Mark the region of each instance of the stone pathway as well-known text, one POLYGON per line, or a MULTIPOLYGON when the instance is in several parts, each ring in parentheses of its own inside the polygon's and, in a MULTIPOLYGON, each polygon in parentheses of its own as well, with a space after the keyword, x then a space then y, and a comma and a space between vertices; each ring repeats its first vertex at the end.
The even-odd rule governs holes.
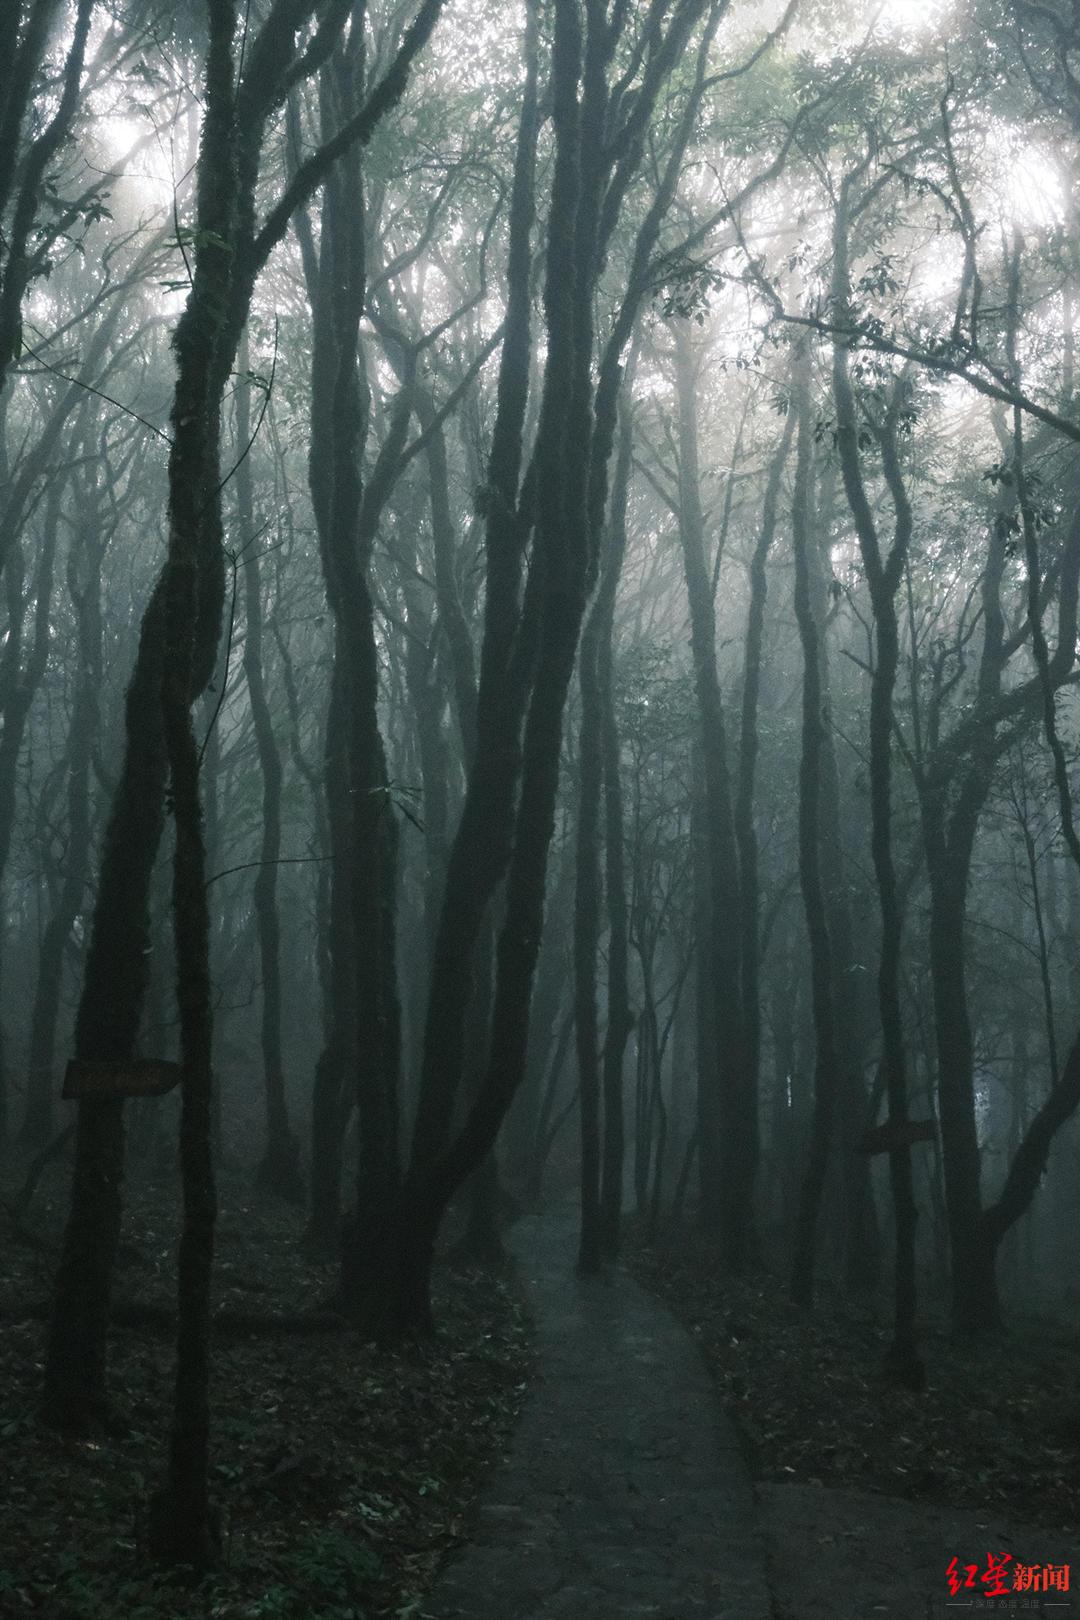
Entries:
POLYGON ((574 1277, 575 1227, 571 1217, 549 1214, 521 1221, 511 1240, 537 1326, 538 1374, 507 1455, 488 1487, 475 1538, 448 1567, 424 1604, 425 1620, 620 1620, 626 1616, 658 1620, 773 1620, 761 1534, 747 1472, 697 1349, 666 1309, 622 1272, 610 1279, 584 1280, 574 1277))

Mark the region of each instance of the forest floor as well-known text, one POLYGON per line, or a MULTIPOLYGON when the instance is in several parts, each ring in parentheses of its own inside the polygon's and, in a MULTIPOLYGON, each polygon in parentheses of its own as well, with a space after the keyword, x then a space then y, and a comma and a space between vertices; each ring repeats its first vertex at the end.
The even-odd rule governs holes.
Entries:
MULTIPOLYGON (((583 1303, 561 1240, 550 1272, 538 1370, 517 1283, 442 1267, 436 1298, 442 1334, 424 1351, 389 1352, 348 1333, 218 1333, 214 1397, 214 1487, 226 1526, 227 1563, 216 1576, 194 1586, 147 1564, 142 1549, 143 1504, 162 1474, 171 1388, 172 1335, 150 1325, 117 1327, 111 1360, 116 1429, 93 1440, 62 1439, 36 1420, 44 1328, 38 1308, 47 1299, 66 1196, 60 1168, 44 1179, 22 1233, 0 1212, 0 1620, 313 1620, 422 1619, 432 1581, 452 1550, 476 1535, 466 1557, 495 1558, 499 1580, 529 1581, 520 1530, 567 1522, 582 1544, 576 1571, 533 1569, 539 1587, 572 1605, 594 1580, 612 1594, 611 1618, 633 1611, 620 1582, 644 1605, 651 1557, 660 1580, 670 1563, 663 1545, 652 1555, 644 1530, 685 1548, 686 1572, 737 1579, 753 1527, 729 1505, 697 1529, 687 1530, 684 1466, 670 1495, 647 1489, 618 1511, 630 1527, 625 1545, 614 1533, 606 1565, 593 1556, 597 1483, 578 1467, 571 1501, 560 1489, 548 1503, 528 1460, 515 1479, 490 1467, 528 1437, 529 1413, 510 1442, 526 1387, 570 1390, 582 1413, 539 1433, 534 1451, 555 1463, 576 1436, 609 1497, 641 1469, 663 1468, 670 1438, 695 1417, 681 1408, 694 1376, 683 1368, 665 1406, 657 1391, 682 1354, 657 1312, 624 1288, 592 1289, 590 1334, 607 1336, 574 1351, 571 1332, 583 1303), (641 1382, 632 1399, 607 1376, 612 1346, 625 1341, 641 1382), (604 1422, 626 1443, 594 1443, 604 1422)), ((687 1232, 661 1244, 631 1243, 630 1271, 672 1310, 702 1354, 752 1476, 774 1620, 944 1620, 961 1608, 1067 1617, 1080 1571, 1080 1403, 1076 1329, 1044 1322, 1015 1322, 1000 1339, 973 1348, 933 1324, 923 1336, 929 1388, 918 1396, 888 1387, 881 1375, 887 1324, 827 1287, 812 1318, 789 1305, 782 1276, 722 1285, 715 1252, 687 1232), (1019 1565, 1035 1572, 1070 1565, 1071 1590, 1036 1594, 1013 1584, 1019 1565), (971 1584, 949 1594, 950 1560, 971 1584)), ((225 1178, 218 1250, 218 1309, 296 1317, 329 1293, 335 1270, 303 1255, 300 1214, 253 1197, 247 1180, 225 1178)), ((137 1182, 130 1188, 117 1297, 127 1305, 171 1308, 177 1217, 173 1187, 137 1182)), ((488 1576, 481 1596, 499 1620, 519 1620, 488 1576)), ((604 1597, 559 1611, 572 1620, 608 1619, 604 1597)), ((445 1597, 472 1566, 463 1562, 434 1588, 445 1597)), ((697 1604, 655 1609, 668 1620, 686 1620, 697 1604)), ((0 1199, 19 1184, 0 1176, 0 1199)))
POLYGON ((628 1259, 633 1273, 674 1311, 700 1347, 727 1412, 736 1424, 755 1483, 777 1620, 916 1620, 968 1610, 1066 1616, 1080 1601, 1080 1336, 1075 1328, 1044 1321, 1012 1323, 999 1339, 976 1345, 958 1342, 937 1322, 923 1333, 929 1387, 919 1395, 889 1387, 881 1373, 889 1336, 884 1320, 826 1287, 811 1318, 791 1305, 782 1275, 744 1282, 723 1281, 716 1251, 694 1234, 683 1232, 656 1244, 633 1243, 628 1259), (1045 1567, 1069 1565, 1069 1589, 1042 1591, 1045 1567), (946 1574, 952 1559, 960 1589, 952 1594, 946 1574))
MULTIPOLYGON (((65 1181, 59 1169, 42 1182, 21 1238, 0 1206, 0 1618, 16 1620, 363 1620, 375 1616, 412 1617, 443 1558, 468 1532, 479 1486, 515 1421, 530 1368, 529 1332, 520 1300, 506 1283, 469 1269, 440 1268, 436 1289, 438 1340, 426 1348, 398 1353, 363 1342, 353 1331, 217 1333, 213 1393, 213 1482, 225 1529, 226 1562, 221 1572, 195 1585, 148 1563, 141 1548, 145 1501, 162 1477, 172 1389, 173 1343, 168 1329, 124 1325, 114 1329, 110 1378, 116 1418, 114 1431, 85 1441, 62 1437, 37 1421, 45 1327, 39 1306, 47 1299, 65 1205, 65 1181)), ((328 1295, 335 1268, 310 1261, 301 1249, 302 1213, 253 1196, 249 1177, 224 1179, 218 1237, 216 1309, 294 1317, 328 1295)), ((173 1187, 135 1182, 129 1189, 118 1300, 172 1308, 178 1216, 173 1187)), ((19 1185, 15 1174, 0 1182, 0 1197, 19 1185)))

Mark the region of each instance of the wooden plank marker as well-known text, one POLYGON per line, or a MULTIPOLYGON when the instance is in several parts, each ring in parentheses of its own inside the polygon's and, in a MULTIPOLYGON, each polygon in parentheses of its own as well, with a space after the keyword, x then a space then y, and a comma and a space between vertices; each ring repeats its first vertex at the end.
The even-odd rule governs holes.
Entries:
POLYGON ((936 1122, 932 1118, 893 1123, 889 1122, 866 1131, 859 1142, 858 1151, 869 1154, 890 1152, 898 1148, 936 1139, 936 1122))
POLYGON ((159 1096, 165 1095, 181 1081, 181 1065, 169 1060, 133 1059, 123 1062, 95 1062, 72 1059, 67 1064, 62 1094, 65 1099, 95 1098, 106 1099, 159 1096))

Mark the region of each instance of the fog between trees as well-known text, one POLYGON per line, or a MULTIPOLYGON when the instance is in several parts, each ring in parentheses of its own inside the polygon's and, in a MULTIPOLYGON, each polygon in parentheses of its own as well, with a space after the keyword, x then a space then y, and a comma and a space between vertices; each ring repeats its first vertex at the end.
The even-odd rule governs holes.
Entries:
POLYGON ((370 1333, 428 1334, 432 1254, 452 1200, 469 1249, 494 1261, 507 1200, 580 1199, 580 1269, 594 1273, 616 1257, 623 1215, 698 1221, 737 1273, 777 1264, 808 1308, 821 1275, 892 1299, 891 1377, 921 1387, 920 1316, 946 1308, 960 1333, 992 1332, 1009 1312, 1065 1308, 1075 1293, 1080 1020, 1080 841, 1073 819, 1080 535, 1075 347, 1080 35, 1069 7, 1000 3, 884 8, 562 0, 510 9, 469 1, 366 10, 352 4, 25 0, 2 13, 0 106, 0 882, 0 1132, 28 1193, 43 1150, 74 1155, 71 1205, 50 1325, 42 1411, 59 1426, 91 1425, 108 1410, 106 1334, 125 1183, 181 1152, 184 1201, 175 1418, 168 1478, 154 1512, 159 1551, 204 1564, 218 1551, 207 1497, 209 1328, 217 1166, 305 1207, 313 1250, 341 1256, 333 1310, 370 1333), (136 1057, 178 1062, 179 1092, 123 1102, 136 1057), (66 1058, 103 1093, 60 1101, 66 1058))

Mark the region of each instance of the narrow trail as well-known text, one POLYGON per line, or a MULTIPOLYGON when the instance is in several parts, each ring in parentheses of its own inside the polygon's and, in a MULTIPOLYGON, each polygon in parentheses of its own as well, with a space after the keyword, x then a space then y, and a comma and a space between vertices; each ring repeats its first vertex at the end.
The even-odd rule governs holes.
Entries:
POLYGON ((510 1446, 485 1495, 475 1539, 449 1565, 424 1604, 427 1620, 617 1620, 630 1615, 661 1620, 773 1620, 765 1572, 764 1544, 743 1459, 696 1347, 670 1314, 621 1270, 609 1278, 584 1280, 574 1276, 574 1219, 561 1213, 524 1219, 513 1229, 512 1244, 537 1326, 538 1374, 510 1446))

